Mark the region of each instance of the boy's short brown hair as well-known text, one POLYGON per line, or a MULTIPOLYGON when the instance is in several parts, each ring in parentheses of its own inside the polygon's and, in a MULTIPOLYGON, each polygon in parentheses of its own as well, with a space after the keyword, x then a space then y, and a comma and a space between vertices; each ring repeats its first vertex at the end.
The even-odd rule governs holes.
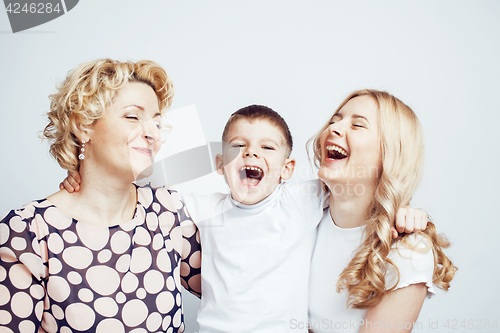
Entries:
POLYGON ((232 114, 228 120, 225 126, 222 136, 222 141, 227 143, 227 137, 230 128, 233 123, 240 119, 245 119, 249 121, 255 120, 259 119, 266 120, 273 125, 280 129, 285 139, 286 144, 289 150, 287 158, 289 157, 293 147, 293 141, 291 133, 287 124, 283 118, 275 111, 267 106, 259 105, 250 105, 240 109, 232 114))

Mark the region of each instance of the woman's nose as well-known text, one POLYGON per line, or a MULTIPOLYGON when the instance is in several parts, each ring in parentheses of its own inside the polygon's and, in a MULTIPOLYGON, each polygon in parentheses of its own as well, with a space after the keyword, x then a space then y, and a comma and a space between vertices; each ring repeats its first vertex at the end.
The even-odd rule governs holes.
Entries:
POLYGON ((161 134, 157 126, 157 124, 152 120, 150 120, 145 122, 141 125, 142 129, 142 136, 149 144, 153 144, 161 139, 161 134))
POLYGON ((344 136, 345 132, 342 125, 337 122, 335 122, 329 126, 330 128, 330 132, 336 135, 341 137, 344 136))

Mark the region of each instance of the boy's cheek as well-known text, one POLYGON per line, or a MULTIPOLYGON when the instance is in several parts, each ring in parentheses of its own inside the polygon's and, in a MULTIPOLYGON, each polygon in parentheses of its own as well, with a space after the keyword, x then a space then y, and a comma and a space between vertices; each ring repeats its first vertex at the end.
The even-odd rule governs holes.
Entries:
POLYGON ((237 148, 229 148, 224 151, 223 159, 224 161, 224 165, 227 165, 236 160, 241 154, 241 149, 237 148))

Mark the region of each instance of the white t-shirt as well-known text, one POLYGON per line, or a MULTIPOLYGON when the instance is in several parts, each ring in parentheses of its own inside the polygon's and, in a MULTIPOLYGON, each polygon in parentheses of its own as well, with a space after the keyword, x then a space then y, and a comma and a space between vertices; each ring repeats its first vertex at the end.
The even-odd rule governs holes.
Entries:
MULTIPOLYGON (((290 332, 291 320, 307 320, 307 291, 311 256, 318 224, 322 217, 323 205, 326 200, 319 179, 297 184, 282 183, 270 196, 263 201, 254 205, 245 205, 235 201, 228 195, 218 193, 206 196, 196 195, 184 195, 183 200, 193 219, 200 231, 202 251, 202 296, 198 319, 201 333, 212 332, 254 332, 290 332)), ((293 332, 308 332, 304 328, 293 332)))
MULTIPOLYGON (((339 277, 343 270, 349 263, 362 241, 364 227, 350 228, 341 228, 335 225, 330 215, 329 210, 325 209, 322 221, 318 227, 318 233, 311 263, 309 286, 309 320, 307 324, 315 333, 330 332, 358 332, 360 323, 364 318, 367 310, 347 308, 348 293, 344 290, 337 294, 336 285, 339 277)), ((432 281, 434 266, 433 254, 431 249, 424 252, 418 252, 418 250, 427 248, 427 240, 422 236, 413 234, 408 236, 408 244, 416 245, 416 251, 408 248, 401 244, 391 250, 388 256, 398 268, 400 273, 400 280, 395 289, 402 288, 412 284, 425 283, 427 287, 427 296, 431 297, 435 293, 432 281)), ((386 276, 386 287, 391 288, 397 281, 397 271, 389 264, 386 276)))

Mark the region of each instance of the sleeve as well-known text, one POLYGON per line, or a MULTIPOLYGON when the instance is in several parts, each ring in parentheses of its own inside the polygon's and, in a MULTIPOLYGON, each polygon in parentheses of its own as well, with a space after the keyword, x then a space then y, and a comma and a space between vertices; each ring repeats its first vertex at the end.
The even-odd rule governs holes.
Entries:
POLYGON ((294 184, 286 183, 285 187, 286 191, 290 194, 293 199, 294 204, 299 207, 305 218, 315 227, 319 224, 323 216, 323 210, 329 207, 329 193, 323 189, 322 183, 319 179, 315 179, 294 184))
POLYGON ((46 295, 46 278, 48 274, 47 261, 47 251, 45 237, 36 222, 35 218, 24 219, 18 215, 19 211, 12 210, 0 222, 0 327, 7 327, 15 331, 38 331, 41 324, 44 308, 44 299, 46 295))
POLYGON ((183 242, 182 255, 181 270, 180 268, 181 281, 184 288, 199 298, 201 295, 201 250, 199 230, 191 218, 185 206, 181 201, 183 207, 178 210, 178 214, 182 231, 183 242))
POLYGON ((386 273, 386 288, 388 289, 396 285, 394 290, 406 287, 413 284, 425 283, 427 288, 427 297, 431 298, 435 293, 433 282, 434 266, 434 258, 432 248, 429 244, 428 240, 423 236, 418 234, 412 234, 407 236, 406 243, 398 243, 390 252, 388 257, 399 270, 399 283, 396 269, 391 265, 389 265, 386 273))

